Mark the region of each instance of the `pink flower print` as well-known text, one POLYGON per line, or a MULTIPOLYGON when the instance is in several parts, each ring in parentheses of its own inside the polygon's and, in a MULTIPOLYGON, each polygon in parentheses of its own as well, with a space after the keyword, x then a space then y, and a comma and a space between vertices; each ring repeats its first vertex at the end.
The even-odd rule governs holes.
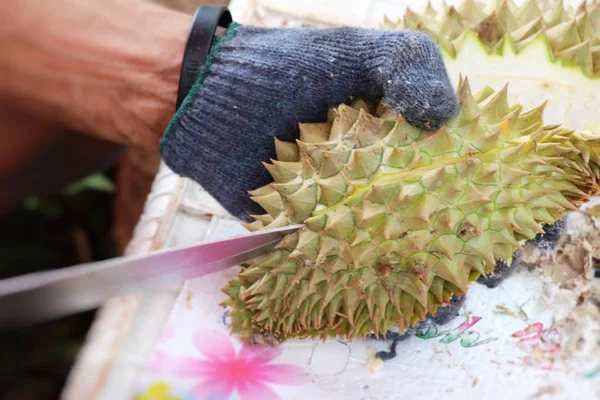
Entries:
POLYGON ((520 338, 518 342, 523 350, 538 355, 556 353, 561 350, 561 335, 557 328, 544 329, 542 324, 538 322, 528 326, 524 330, 518 331, 512 334, 512 337, 516 338, 520 338))
POLYGON ((516 332, 511 335, 514 338, 519 338, 517 345, 521 350, 529 354, 523 358, 523 363, 527 365, 536 365, 545 370, 552 369, 555 354, 561 351, 561 334, 557 328, 544 329, 543 324, 538 322, 528 326, 524 329, 516 332))
POLYGON ((303 382, 304 372, 300 367, 292 365, 271 363, 275 358, 281 354, 282 349, 249 345, 244 343, 238 352, 227 335, 212 330, 201 330, 193 337, 194 348, 204 357, 200 358, 175 356, 160 352, 155 353, 148 367, 149 373, 157 373, 168 374, 186 378, 199 378, 199 383, 193 388, 199 399, 214 400, 228 399, 235 391, 242 400, 275 400, 280 399, 269 385, 298 385, 303 382))

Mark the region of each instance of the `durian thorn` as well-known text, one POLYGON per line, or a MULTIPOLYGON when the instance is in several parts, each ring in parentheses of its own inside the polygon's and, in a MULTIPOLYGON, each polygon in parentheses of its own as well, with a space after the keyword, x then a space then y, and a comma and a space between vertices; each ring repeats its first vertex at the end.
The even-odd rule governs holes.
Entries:
MULTIPOLYGON (((415 168, 408 171, 404 171, 384 174, 373 180, 367 185, 362 186, 356 185, 354 193, 334 205, 316 211, 312 214, 316 216, 329 213, 332 210, 342 205, 353 202, 365 194, 369 193, 373 186, 378 185, 383 185, 399 181, 419 178, 427 172, 438 169, 442 166, 453 166, 470 159, 481 159, 487 156, 488 152, 466 155, 462 157, 457 157, 454 155, 440 157, 436 160, 438 163, 415 168)), ((515 152, 521 149, 515 148, 515 152)))
POLYGON ((242 223, 242 226, 249 231, 252 232, 265 228, 262 222, 257 220, 250 223, 246 222, 242 223))

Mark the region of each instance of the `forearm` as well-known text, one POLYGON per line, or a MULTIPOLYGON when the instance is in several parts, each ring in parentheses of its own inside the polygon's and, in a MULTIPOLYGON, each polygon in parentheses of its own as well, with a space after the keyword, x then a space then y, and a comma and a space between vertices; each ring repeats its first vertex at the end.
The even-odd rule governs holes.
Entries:
MULTIPOLYGON (((0 179, 19 172, 27 164, 33 162, 41 152, 55 141, 61 137, 65 130, 63 126, 41 118, 36 118, 20 109, 15 109, 9 104, 0 102, 0 138, 2 138, 2 144, 0 147, 0 179)), ((8 188, 0 188, 1 191, 8 188)))
POLYGON ((122 143, 132 143, 155 149, 174 110, 182 56, 190 22, 190 16, 137 0, 124 1, 120 0, 19 0, 0 3, 0 97, 37 115, 62 123, 75 130, 122 143))

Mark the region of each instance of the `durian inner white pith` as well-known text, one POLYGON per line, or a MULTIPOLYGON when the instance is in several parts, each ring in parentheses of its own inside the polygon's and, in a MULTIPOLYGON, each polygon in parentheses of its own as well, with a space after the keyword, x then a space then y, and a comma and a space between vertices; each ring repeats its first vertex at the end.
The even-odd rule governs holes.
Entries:
POLYGON ((510 49, 503 56, 488 55, 475 38, 468 38, 463 51, 459 52, 456 58, 445 57, 446 66, 454 84, 457 84, 459 74, 468 76, 474 90, 480 90, 487 85, 499 91, 503 86, 510 82, 511 90, 509 94, 510 104, 520 104, 529 109, 547 101, 543 117, 546 124, 560 124, 576 129, 600 131, 600 80, 587 78, 574 68, 562 67, 558 64, 549 62, 544 38, 537 39, 517 55, 510 49))
POLYGON ((456 8, 444 5, 435 10, 430 6, 416 11, 408 10, 400 21, 385 21, 381 27, 388 29, 415 29, 427 32, 440 44, 451 79, 456 85, 459 75, 468 76, 474 92, 487 85, 498 91, 507 83, 511 84, 509 102, 531 108, 548 101, 544 116, 545 124, 559 123, 574 129, 600 130, 600 78, 600 11, 598 3, 594 1, 575 8, 558 1, 525 0, 518 7, 511 1, 501 0, 482 3, 470 0, 460 1, 456 8), (475 32, 485 18, 489 18, 494 17, 493 26, 499 26, 507 32, 494 51, 484 45, 475 32))

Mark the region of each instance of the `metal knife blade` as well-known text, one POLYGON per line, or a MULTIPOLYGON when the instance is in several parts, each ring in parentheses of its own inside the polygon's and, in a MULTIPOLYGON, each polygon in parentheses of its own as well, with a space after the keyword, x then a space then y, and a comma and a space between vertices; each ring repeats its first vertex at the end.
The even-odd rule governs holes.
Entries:
POLYGON ((297 229, 303 225, 293 225, 275 229, 260 231, 219 241, 206 242, 180 248, 163 250, 139 256, 122 257, 91 263, 82 264, 50 271, 28 274, 11 278, 0 280, 0 329, 25 325, 39 322, 94 308, 112 296, 159 288, 244 263, 271 250, 286 235, 297 229))

